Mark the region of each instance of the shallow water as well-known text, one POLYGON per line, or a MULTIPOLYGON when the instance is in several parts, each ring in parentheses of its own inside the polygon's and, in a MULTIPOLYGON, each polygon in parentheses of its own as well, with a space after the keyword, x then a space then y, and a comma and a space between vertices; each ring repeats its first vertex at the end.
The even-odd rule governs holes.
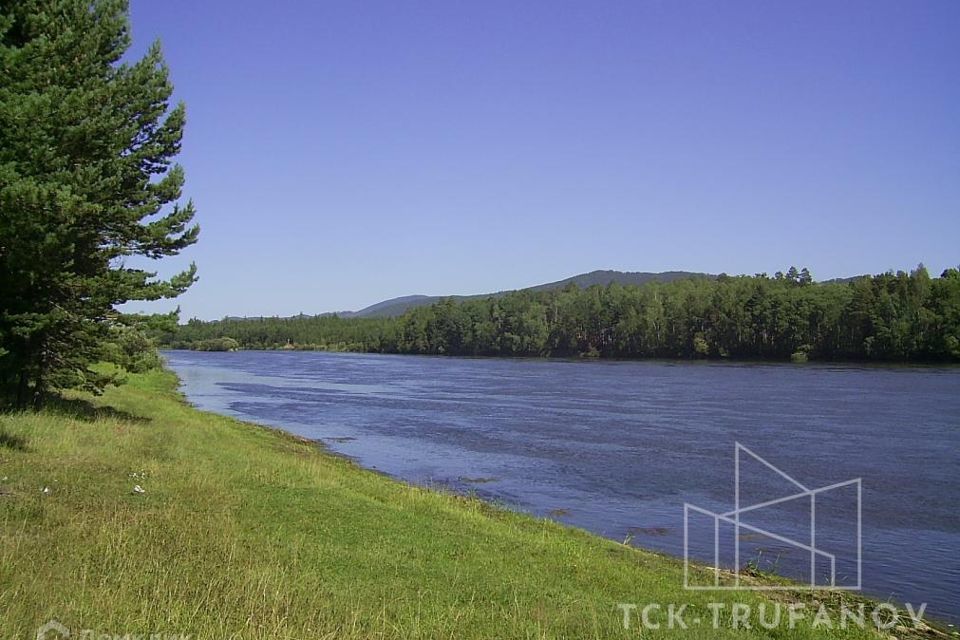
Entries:
POLYGON ((283 428, 325 442, 330 448, 404 480, 467 492, 640 546, 682 556, 684 547, 684 502, 718 513, 732 511, 735 504, 734 443, 738 442, 789 476, 791 480, 740 450, 740 507, 801 493, 798 498, 740 514, 742 525, 738 537, 732 524, 692 511, 687 521, 689 556, 712 564, 715 548, 721 565, 750 564, 809 582, 857 586, 857 485, 816 494, 812 527, 809 490, 861 477, 862 591, 885 600, 929 604, 926 614, 954 621, 960 619, 960 462, 960 368, 648 362, 585 362, 282 352, 207 353, 174 351, 164 353, 190 401, 201 408, 283 428))

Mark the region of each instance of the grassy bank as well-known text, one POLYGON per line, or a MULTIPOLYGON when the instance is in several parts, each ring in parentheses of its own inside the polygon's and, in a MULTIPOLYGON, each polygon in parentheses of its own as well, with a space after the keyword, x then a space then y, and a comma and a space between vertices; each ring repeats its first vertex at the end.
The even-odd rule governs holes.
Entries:
POLYGON ((195 410, 182 403, 172 373, 139 375, 95 401, 77 396, 39 414, 0 414, 0 638, 33 638, 39 625, 54 617, 72 630, 93 629, 99 634, 188 634, 195 638, 440 638, 773 637, 877 637, 861 629, 809 629, 812 613, 796 628, 762 629, 757 618, 759 594, 684 592, 680 563, 548 522, 496 509, 479 501, 408 486, 367 471, 286 434, 195 410), (688 604, 686 620, 701 616, 705 624, 667 631, 664 612, 660 631, 624 629, 618 603, 646 604, 650 602, 688 604), (709 601, 751 605, 751 629, 731 630, 729 605, 721 615, 722 629, 711 629, 709 601))

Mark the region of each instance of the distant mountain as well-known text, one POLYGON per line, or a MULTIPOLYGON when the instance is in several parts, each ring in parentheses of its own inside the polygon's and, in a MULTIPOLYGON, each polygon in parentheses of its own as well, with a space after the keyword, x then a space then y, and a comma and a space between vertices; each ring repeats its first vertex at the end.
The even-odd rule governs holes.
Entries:
POLYGON ((420 306, 428 305, 437 301, 441 298, 436 296, 416 295, 409 295, 386 300, 369 306, 354 312, 344 312, 337 314, 343 317, 389 317, 401 315, 408 309, 420 306))
POLYGON ((872 277, 868 274, 861 275, 848 277, 834 278, 826 280, 820 282, 820 284, 847 284, 858 280, 862 278, 867 278, 872 277))
POLYGON ((598 285, 604 286, 614 283, 625 285, 641 285, 651 282, 671 282, 676 280, 694 278, 715 278, 715 275, 694 272, 676 271, 660 272, 656 273, 648 272, 625 272, 610 270, 597 270, 591 272, 577 275, 566 279, 528 288, 535 291, 545 291, 557 289, 561 289, 569 284, 574 284, 582 288, 598 285))
POLYGON ((401 315, 410 309, 418 307, 431 305, 443 299, 451 299, 457 301, 503 295, 502 291, 494 294, 437 296, 417 295, 404 296, 383 301, 354 312, 343 312, 336 314, 343 317, 378 318, 395 317, 401 315))
MULTIPOLYGON (((577 275, 559 281, 533 286, 526 289, 534 291, 546 291, 560 289, 572 284, 582 288, 598 285, 605 286, 615 282, 624 285, 640 285, 651 282, 670 282, 681 279, 692 278, 716 278, 712 274, 678 271, 673 271, 656 273, 646 272, 625 272, 609 270, 599 270, 577 275)), ((385 300, 355 312, 339 313, 341 317, 380 318, 398 316, 415 307, 431 305, 447 297, 457 301, 502 296, 511 291, 499 292, 466 296, 462 295, 440 296, 411 295, 385 300)))

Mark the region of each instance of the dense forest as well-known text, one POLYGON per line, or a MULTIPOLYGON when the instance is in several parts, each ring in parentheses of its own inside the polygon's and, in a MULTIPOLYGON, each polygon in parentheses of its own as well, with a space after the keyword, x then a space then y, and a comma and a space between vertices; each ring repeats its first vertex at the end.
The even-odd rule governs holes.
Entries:
POLYGON ((457 303, 448 299, 411 310, 396 318, 366 319, 331 316, 279 318, 244 318, 207 322, 192 320, 161 337, 168 347, 212 350, 249 349, 314 349, 419 354, 641 358, 700 358, 960 362, 960 270, 949 269, 933 279, 922 265, 911 272, 886 273, 839 282, 815 283, 808 270, 791 268, 785 273, 695 278, 636 286, 613 284, 582 289, 573 285, 554 291, 519 291, 500 296, 457 303))

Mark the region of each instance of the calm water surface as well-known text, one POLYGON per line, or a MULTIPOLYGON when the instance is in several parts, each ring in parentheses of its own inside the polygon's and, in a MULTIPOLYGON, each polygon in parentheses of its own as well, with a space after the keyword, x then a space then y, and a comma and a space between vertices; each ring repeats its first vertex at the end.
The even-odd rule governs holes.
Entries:
MULTIPOLYGON (((862 583, 865 593, 902 602, 929 603, 928 614, 955 621, 960 618, 960 369, 646 362, 580 362, 281 352, 198 353, 166 352, 169 365, 180 375, 187 398, 201 408, 279 427, 319 441, 365 465, 412 482, 468 492, 618 540, 682 556, 685 502, 719 513, 734 509, 734 445, 738 441, 809 489, 862 477, 862 583)), ((810 503, 803 497, 742 515, 742 520, 773 535, 741 530, 740 565, 750 562, 807 581, 810 577, 810 551, 784 542, 782 538, 810 544, 810 503)), ((816 548, 836 556, 836 584, 856 584, 856 490, 848 486, 816 497, 816 548)), ((745 454, 741 454, 741 506, 796 494, 800 488, 745 454)), ((711 562, 715 532, 713 519, 693 514, 688 521, 691 556, 711 562)), ((722 564, 732 565, 735 535, 726 523, 718 528, 722 564)), ((818 560, 813 571, 818 584, 829 578, 830 568, 818 560)))

